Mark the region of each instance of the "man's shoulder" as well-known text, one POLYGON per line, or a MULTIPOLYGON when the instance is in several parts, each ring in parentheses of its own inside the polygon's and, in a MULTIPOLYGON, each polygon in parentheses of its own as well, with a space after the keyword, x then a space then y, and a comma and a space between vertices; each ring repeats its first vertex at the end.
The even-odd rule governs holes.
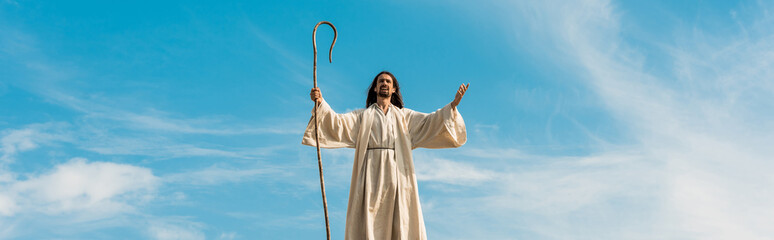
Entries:
POLYGON ((415 112, 417 112, 409 108, 403 107, 404 108, 399 108, 400 112, 402 112, 404 114, 409 114, 415 112))
POLYGON ((351 114, 359 116, 363 116, 361 115, 368 109, 366 108, 359 108, 361 109, 356 109, 352 110, 348 109, 347 112, 347 114, 351 114))

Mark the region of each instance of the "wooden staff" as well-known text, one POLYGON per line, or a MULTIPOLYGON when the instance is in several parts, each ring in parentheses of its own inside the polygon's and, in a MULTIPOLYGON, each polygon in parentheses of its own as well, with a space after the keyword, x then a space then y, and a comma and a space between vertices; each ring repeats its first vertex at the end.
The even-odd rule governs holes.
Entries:
MULTIPOLYGON (((316 100, 315 103, 314 111, 315 131, 315 139, 316 145, 320 179, 321 189, 324 208, 327 238, 329 240, 331 239, 329 220, 327 206, 327 202, 324 182, 323 173, 323 168, 321 160, 321 153, 319 143, 318 134, 318 127, 317 112, 319 104, 316 100)), ((333 63, 332 62, 332 49, 335 44, 337 36, 336 27, 335 29, 334 25, 327 21, 321 21, 315 25, 313 33, 314 64, 314 72, 313 76, 314 84, 314 88, 317 88, 317 57, 316 36, 316 32, 318 27, 322 24, 327 24, 333 29, 334 33, 334 38, 329 51, 329 62, 333 63)))

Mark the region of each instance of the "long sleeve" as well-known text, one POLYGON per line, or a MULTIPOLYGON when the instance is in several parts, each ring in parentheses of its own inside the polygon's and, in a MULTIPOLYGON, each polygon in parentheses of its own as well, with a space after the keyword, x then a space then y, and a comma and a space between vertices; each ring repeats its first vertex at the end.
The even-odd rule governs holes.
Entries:
POLYGON ((448 104, 446 106, 430 114, 417 112, 409 109, 403 109, 405 118, 408 123, 408 128, 410 137, 412 144, 412 149, 419 148, 452 148, 462 146, 466 141, 466 128, 463 120, 457 109, 448 104))
MULTIPOLYGON (((363 110, 357 110, 352 112, 340 114, 335 113, 324 99, 319 106, 317 116, 318 120, 320 148, 341 148, 345 147, 354 148, 357 140, 357 134, 360 124, 360 117, 363 110)), ((314 133, 315 129, 314 116, 312 116, 305 131, 302 142, 303 145, 315 146, 315 137, 314 133)))

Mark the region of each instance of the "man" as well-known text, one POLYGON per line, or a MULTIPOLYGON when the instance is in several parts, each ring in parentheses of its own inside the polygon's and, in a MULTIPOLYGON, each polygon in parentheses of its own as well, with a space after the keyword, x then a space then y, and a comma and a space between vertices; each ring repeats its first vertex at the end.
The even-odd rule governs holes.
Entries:
MULTIPOLYGON (((324 148, 336 148, 347 147, 356 149, 351 182, 344 239, 354 240, 369 239, 379 240, 388 239, 427 239, 419 198, 411 151, 415 148, 443 148, 458 147, 466 143, 466 129, 462 118, 456 108, 470 84, 460 86, 453 101, 444 107, 430 114, 416 112, 403 107, 402 98, 397 80, 390 72, 385 71, 376 75, 368 91, 366 108, 342 114, 336 114, 324 100, 319 88, 312 88, 310 95, 311 99, 320 103, 317 115, 319 126, 319 145, 324 148)), ((305 132, 302 144, 315 146, 314 121, 311 120, 305 132)))

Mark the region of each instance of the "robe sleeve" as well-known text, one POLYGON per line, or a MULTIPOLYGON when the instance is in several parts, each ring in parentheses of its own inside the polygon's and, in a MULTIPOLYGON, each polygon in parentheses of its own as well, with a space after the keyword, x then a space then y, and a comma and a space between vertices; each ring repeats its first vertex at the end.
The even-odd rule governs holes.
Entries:
POLYGON ((456 107, 447 104, 446 106, 430 114, 417 112, 409 109, 403 109, 405 118, 408 123, 408 128, 412 145, 412 149, 419 148, 452 148, 462 146, 466 141, 466 128, 463 120, 456 107))
MULTIPOLYGON (((323 100, 319 106, 317 115, 319 127, 319 140, 321 148, 354 148, 356 144, 357 133, 359 129, 362 110, 358 110, 351 112, 342 114, 338 114, 332 110, 328 103, 323 100)), ((312 116, 305 131, 302 142, 303 145, 315 146, 315 134, 314 136, 315 127, 314 116, 312 116)), ((311 113, 314 114, 314 109, 311 113)))

